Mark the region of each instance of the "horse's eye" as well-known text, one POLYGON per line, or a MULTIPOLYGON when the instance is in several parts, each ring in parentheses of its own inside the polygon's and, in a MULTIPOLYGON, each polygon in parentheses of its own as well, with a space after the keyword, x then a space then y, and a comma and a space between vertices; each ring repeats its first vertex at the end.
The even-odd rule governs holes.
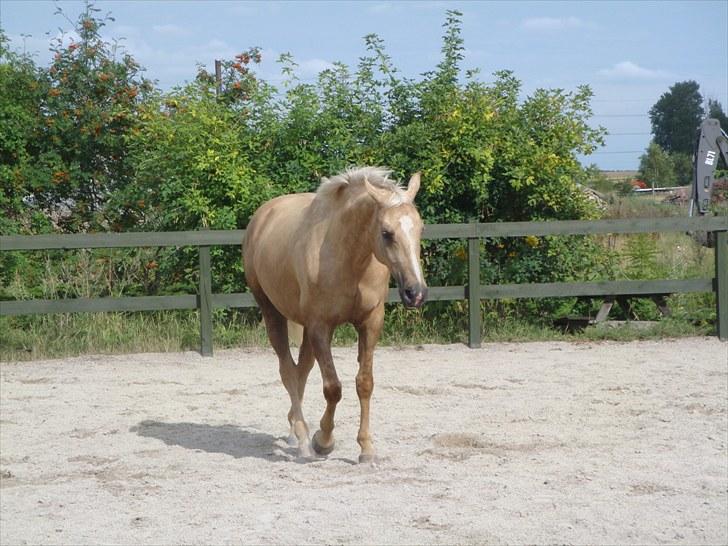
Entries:
POLYGON ((382 230, 382 235, 383 239, 387 242, 391 242, 393 239, 393 233, 390 231, 384 230, 383 232, 382 230))

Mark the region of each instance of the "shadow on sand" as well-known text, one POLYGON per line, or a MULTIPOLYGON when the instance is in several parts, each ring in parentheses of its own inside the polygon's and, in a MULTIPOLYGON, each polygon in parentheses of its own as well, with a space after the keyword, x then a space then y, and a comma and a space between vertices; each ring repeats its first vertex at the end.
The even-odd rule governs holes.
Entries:
POLYGON ((130 432, 134 432, 140 436, 158 439, 169 445, 179 446, 193 450, 198 450, 210 453, 222 453, 237 458, 253 457, 273 461, 289 461, 297 458, 297 449, 285 446, 285 439, 275 437, 264 433, 248 431, 233 425, 210 425, 184 422, 178 423, 168 423, 150 420, 146 420, 130 428, 130 432))

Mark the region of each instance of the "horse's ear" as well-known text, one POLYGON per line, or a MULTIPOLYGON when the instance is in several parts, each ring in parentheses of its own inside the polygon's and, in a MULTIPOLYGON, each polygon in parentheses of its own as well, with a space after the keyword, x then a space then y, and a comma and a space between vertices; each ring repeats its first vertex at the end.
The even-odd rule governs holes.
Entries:
POLYGON ((406 198, 409 202, 413 202, 416 195, 420 187, 421 177, 421 172, 416 172, 409 180, 407 189, 405 193, 406 198))
POLYGON ((366 189, 370 196, 379 204, 383 206, 387 205, 391 197, 391 192, 383 188, 379 188, 371 184, 365 177, 364 184, 366 189))

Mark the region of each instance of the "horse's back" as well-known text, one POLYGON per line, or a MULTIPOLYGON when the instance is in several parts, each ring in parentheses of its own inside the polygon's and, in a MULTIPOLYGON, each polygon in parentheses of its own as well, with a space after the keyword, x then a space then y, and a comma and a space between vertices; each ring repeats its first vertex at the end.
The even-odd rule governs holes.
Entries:
POLYGON ((259 238, 271 236, 284 232, 302 221, 303 217, 315 194, 311 193, 302 193, 298 194, 290 194, 277 197, 268 201, 259 207, 251 218, 246 233, 246 241, 255 241, 259 238))

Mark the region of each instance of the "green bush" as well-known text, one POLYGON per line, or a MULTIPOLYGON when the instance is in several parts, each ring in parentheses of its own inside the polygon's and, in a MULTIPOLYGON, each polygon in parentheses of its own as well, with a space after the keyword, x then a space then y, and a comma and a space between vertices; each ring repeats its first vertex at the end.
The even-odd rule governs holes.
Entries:
MULTIPOLYGON (((575 92, 540 90, 523 102, 519 101, 520 83, 510 71, 497 72, 494 84, 481 83, 473 74, 461 74, 462 47, 460 14, 450 11, 446 20, 441 62, 418 82, 400 77, 378 36, 366 37, 367 54, 353 71, 341 63, 321 73, 315 84, 301 84, 295 76, 296 64, 289 54, 280 58, 286 89, 282 96, 254 74, 260 53, 255 48, 225 63, 219 97, 212 75, 202 71, 192 84, 150 97, 138 115, 138 125, 126 135, 126 145, 135 170, 133 180, 114 196, 124 210, 133 210, 136 229, 157 230, 244 228, 251 214, 264 201, 278 194, 315 190, 320 178, 356 164, 385 164, 401 179, 418 170, 423 172, 423 187, 417 203, 426 223, 447 222, 594 218, 597 212, 575 183, 585 176, 576 154, 592 152, 601 142, 603 131, 589 128, 591 90, 582 86, 575 92)), ((584 277, 583 266, 595 272, 596 248, 586 237, 532 241, 512 240, 486 245, 491 282, 551 280, 584 277), (556 254, 569 259, 554 260, 556 254)), ((463 263, 453 257, 463 243, 427 242, 422 252, 431 284, 461 284, 463 263)), ((217 288, 242 289, 238 252, 227 248, 215 254, 217 288)), ((161 256, 160 269, 172 284, 181 271, 194 271, 194 253, 177 251, 161 256)), ((186 274, 188 286, 194 281, 186 274)))
MULTIPOLYGON (((295 59, 287 53, 279 59, 285 82, 279 91, 255 74, 261 53, 254 47, 224 62, 220 88, 212 74, 201 69, 195 81, 167 92, 155 90, 129 55, 119 57, 99 33, 105 23, 90 5, 76 24, 80 42, 57 45, 49 68, 40 68, 0 46, 0 86, 2 206, 7 213, 0 221, 4 232, 136 230, 146 231, 244 228, 258 206, 275 195, 315 190, 320 179, 354 165, 388 165, 399 180, 421 170, 423 183, 416 203, 427 223, 480 221, 485 222, 596 218, 600 213, 579 186, 595 176, 576 159, 603 144, 604 129, 590 127, 592 90, 583 85, 572 91, 540 89, 523 100, 521 83, 511 71, 497 71, 489 84, 480 80, 476 71, 463 71, 462 14, 449 10, 445 19, 440 63, 417 80, 402 77, 378 35, 365 37, 365 52, 356 68, 337 63, 310 84, 297 80, 295 59)), ((53 252, 33 261, 27 253, 2 253, 3 298, 195 292, 197 282, 197 250, 185 248, 75 253, 53 252)), ((594 237, 522 237, 482 242, 482 283, 594 280, 615 275, 614 259, 594 237)), ((462 285, 466 268, 465 245, 463 241, 424 241, 422 257, 430 285, 462 285)), ((245 290, 239 247, 213 248, 213 290, 226 292, 245 290)), ((548 316, 567 314, 578 307, 574 299, 509 302, 489 310, 541 322, 548 316)), ((431 319, 454 325, 465 318, 463 306, 432 304, 420 315, 394 313, 396 320, 417 318, 424 330, 431 319)), ((218 318, 233 321, 242 314, 224 311, 218 318)))

